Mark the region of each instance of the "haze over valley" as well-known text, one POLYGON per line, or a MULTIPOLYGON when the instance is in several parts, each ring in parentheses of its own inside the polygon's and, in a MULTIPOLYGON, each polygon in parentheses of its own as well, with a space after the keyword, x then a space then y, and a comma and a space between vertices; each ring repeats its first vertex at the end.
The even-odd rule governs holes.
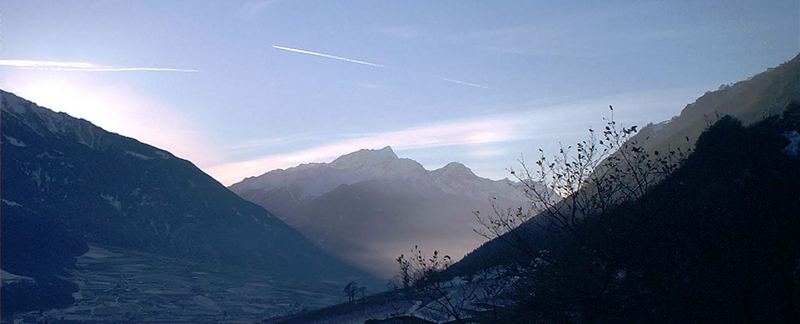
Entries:
POLYGON ((0 323, 149 323, 732 323, 800 323, 800 77, 800 4, 797 0, 660 2, 656 1, 567 2, 561 1, 322 1, 246 0, 224 1, 0 1, 0 323))
POLYGON ((463 164, 452 162, 436 170, 426 170, 418 162, 405 158, 399 158, 389 146, 376 150, 362 150, 344 155, 329 163, 306 164, 284 170, 274 170, 232 185, 230 189, 245 198, 273 211, 287 223, 299 230, 324 249, 374 274, 389 279, 395 274, 397 266, 395 259, 415 245, 435 247, 458 259, 484 242, 484 238, 473 231, 480 226, 473 212, 492 213, 494 204, 497 208, 514 208, 526 205, 521 185, 506 179, 496 181, 479 177, 463 164))

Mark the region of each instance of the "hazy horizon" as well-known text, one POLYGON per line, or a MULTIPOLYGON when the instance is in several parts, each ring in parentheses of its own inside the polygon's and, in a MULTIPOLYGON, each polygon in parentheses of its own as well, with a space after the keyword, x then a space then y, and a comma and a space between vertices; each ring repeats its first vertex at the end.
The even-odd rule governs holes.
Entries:
POLYGON ((800 322, 800 74, 800 0, 595 1, 179 0, 0 0, 0 131, 2 182, 0 197, 0 322, 501 323, 800 322))
POLYGON ((658 2, 611 2, 595 5, 571 3, 495 2, 490 4, 438 2, 401 3, 362 1, 343 3, 262 0, 227 2, 135 2, 84 1, 80 4, 33 1, 5 1, 2 5, 2 46, 0 50, 0 87, 46 107, 88 120, 104 128, 158 146, 190 160, 226 185, 272 170, 312 162, 328 162, 347 152, 392 146, 398 155, 418 161, 431 170, 453 161, 463 162, 481 176, 499 180, 522 154, 533 154, 538 147, 552 150, 558 142, 570 143, 599 122, 613 104, 620 123, 641 125, 668 119, 704 92, 750 76, 790 59, 800 50, 800 27, 794 18, 800 9, 797 1, 777 1, 766 7, 757 1, 664 3, 658 2), (703 56, 693 52, 702 46, 703 56))

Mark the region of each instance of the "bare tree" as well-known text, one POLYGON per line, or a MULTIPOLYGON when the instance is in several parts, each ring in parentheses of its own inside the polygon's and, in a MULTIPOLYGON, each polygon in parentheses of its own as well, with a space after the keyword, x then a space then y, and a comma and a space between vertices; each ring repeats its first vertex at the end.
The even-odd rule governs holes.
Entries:
MULTIPOLYGON (((475 214, 482 227, 476 230, 480 235, 503 243, 509 258, 498 262, 506 265, 503 273, 508 279, 515 278, 515 291, 503 297, 511 300, 528 302, 534 299, 543 314, 554 308, 567 313, 591 314, 593 310, 585 311, 579 309, 585 305, 599 305, 596 301, 605 297, 615 281, 624 274, 624 256, 620 257, 618 252, 613 256, 588 242, 604 228, 615 208, 627 202, 635 201, 644 195, 656 184, 677 169, 688 154, 680 149, 669 149, 665 152, 649 151, 633 137, 638 131, 636 126, 619 128, 613 117, 613 107, 609 107, 611 115, 600 135, 590 128, 588 138, 571 146, 562 146, 557 154, 549 159, 540 148, 540 156, 532 166, 520 159, 520 168, 508 170, 523 186, 530 206, 504 209, 493 203, 494 215, 475 214), (554 244, 544 244, 541 238, 546 236, 554 244), (567 286, 575 288, 568 291, 567 286)), ((632 235, 637 228, 634 224, 627 233, 613 233, 621 238, 632 235)), ((555 318, 559 320, 571 321, 575 318, 555 318)), ((645 217, 636 222, 649 221, 645 217)))
POLYGON ((344 294, 348 297, 348 302, 354 302, 356 299, 358 292, 364 287, 359 287, 357 283, 354 281, 350 281, 343 289, 344 294))
POLYGON ((408 283, 407 290, 412 293, 407 296, 413 299, 421 298, 421 307, 432 311, 447 314, 454 322, 463 323, 465 311, 467 304, 473 301, 478 286, 466 285, 457 278, 453 279, 444 274, 452 263, 452 259, 447 255, 442 256, 439 251, 434 251, 430 257, 425 256, 420 247, 416 246, 411 251, 410 256, 401 255, 397 260, 401 270, 400 277, 408 279, 403 283, 408 283))
MULTIPOLYGON (((411 288, 419 295, 426 296, 458 322, 463 321, 467 304, 480 305, 497 320, 497 310, 509 304, 535 302, 541 314, 554 313, 549 319, 572 321, 566 314, 592 314, 593 310, 580 309, 589 305, 602 305, 597 300, 604 298, 613 287, 613 283, 625 274, 624 257, 609 257, 607 252, 599 250, 587 243, 604 225, 612 211, 623 203, 636 200, 646 194, 650 188, 678 168, 688 152, 677 149, 664 152, 646 150, 633 136, 639 131, 636 126, 619 128, 613 117, 613 107, 609 107, 611 115, 601 133, 589 128, 589 138, 570 146, 562 146, 557 154, 548 158, 540 148, 540 156, 532 166, 520 159, 520 168, 508 170, 522 186, 528 201, 526 206, 504 209, 492 200, 493 214, 487 216, 475 213, 480 225, 476 232, 486 238, 501 242, 507 253, 497 253, 508 258, 494 262, 499 265, 458 283, 444 273, 450 262, 442 262, 436 251, 431 258, 424 257, 416 246, 411 257, 400 256, 397 260, 400 266, 397 287, 411 288), (546 236, 566 245, 549 247, 536 238, 546 236), (463 290, 456 296, 453 291, 457 289, 463 290), (563 289, 566 285, 577 289, 563 289)), ((614 233, 623 237, 633 233, 614 233)))

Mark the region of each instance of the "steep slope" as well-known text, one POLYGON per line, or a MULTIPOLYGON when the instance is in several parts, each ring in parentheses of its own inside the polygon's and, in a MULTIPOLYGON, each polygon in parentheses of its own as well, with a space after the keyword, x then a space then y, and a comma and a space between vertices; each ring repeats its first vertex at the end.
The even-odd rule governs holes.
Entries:
POLYGON ((723 85, 718 90, 707 92, 693 103, 686 106, 679 115, 660 123, 647 125, 633 139, 643 144, 649 149, 663 150, 668 147, 691 147, 703 131, 721 117, 726 115, 734 117, 748 125, 758 122, 770 117, 779 115, 789 103, 800 98, 800 54, 789 61, 754 76, 746 80, 737 82, 731 85, 723 85))
MULTIPOLYGON (((644 149, 666 151, 678 147, 693 148, 697 139, 710 125, 723 116, 733 116, 747 126, 782 114, 791 102, 800 100, 800 54, 786 63, 729 86, 724 86, 715 91, 708 92, 684 108, 680 114, 670 120, 656 124, 649 124, 630 139, 639 143, 644 149)), ((460 262, 453 266, 456 271, 467 271, 488 267, 498 262, 497 256, 509 254, 502 240, 497 239, 486 243, 468 255, 460 262)), ((535 236, 539 230, 530 226, 531 235, 535 236)))
POLYGON ((325 249, 370 272, 386 277, 391 276, 396 270, 395 258, 415 245, 430 249, 439 249, 457 259, 481 243, 484 239, 472 231, 478 226, 473 212, 479 210, 483 213, 491 213, 490 200, 506 207, 523 207, 523 196, 516 184, 508 180, 496 181, 478 177, 462 164, 453 162, 437 170, 429 171, 413 160, 398 157, 389 146, 379 150, 362 150, 342 156, 330 163, 307 164, 285 170, 274 170, 257 177, 249 178, 229 187, 235 192, 247 199, 266 207, 325 249))
MULTIPOLYGON (((699 137, 696 149, 681 167, 639 199, 616 207, 601 219, 592 219, 579 227, 581 237, 545 231, 530 240, 531 248, 543 251, 540 258, 520 257, 516 266, 505 269, 507 276, 498 277, 511 289, 484 299, 475 295, 448 294, 451 303, 463 308, 466 322, 478 322, 505 323, 553 322, 650 323, 654 322, 689 323, 743 322, 796 323, 800 318, 800 217, 797 193, 800 189, 800 156, 797 152, 800 129, 800 102, 788 106, 783 114, 747 127, 732 117, 723 117, 699 137)), ((371 319, 399 322, 405 316, 425 316, 425 298, 443 298, 440 293, 414 295, 415 291, 395 291, 371 296, 359 304, 350 303, 274 319, 272 323, 330 323, 340 321, 367 321, 371 319)), ((504 259, 510 250, 490 250, 482 246, 483 257, 504 259)), ((471 281, 490 291, 504 285, 471 281)), ((460 282, 457 286, 481 276, 470 275, 447 283, 460 282)), ((474 253, 458 264, 474 263, 474 253)))
POLYGON ((358 278, 369 283, 369 276, 321 251, 299 233, 261 207, 240 198, 189 162, 162 150, 104 130, 86 121, 48 110, 7 92, 0 92, 2 98, 2 268, 13 274, 38 277, 57 274, 63 266, 69 266, 71 258, 84 252, 88 243, 120 247, 197 261, 253 268, 266 274, 316 281, 325 280, 341 281, 358 278))
MULTIPOLYGON (((799 57, 751 78, 706 94, 685 108, 680 115, 667 122, 648 125, 633 138, 650 150, 677 146, 696 147, 686 164, 640 199, 614 209, 612 218, 604 219, 593 236, 581 242, 564 239, 532 222, 522 225, 529 239, 527 249, 544 253, 546 260, 531 260, 501 238, 488 241, 451 267, 445 276, 472 275, 501 264, 520 262, 539 266, 557 264, 554 269, 513 272, 508 283, 515 283, 507 305, 513 307, 498 310, 503 322, 797 322, 800 317, 800 284, 797 261, 800 256, 797 236, 800 226, 798 199, 800 164, 800 106, 795 102, 800 100, 800 61, 799 57)), ((380 309, 365 303, 361 306, 337 306, 281 319, 275 322, 326 322, 327 318, 384 318, 396 316, 397 311, 380 309)), ((398 304, 405 299, 399 297, 388 304, 398 304)), ((596 227, 598 222, 586 222, 596 227)))

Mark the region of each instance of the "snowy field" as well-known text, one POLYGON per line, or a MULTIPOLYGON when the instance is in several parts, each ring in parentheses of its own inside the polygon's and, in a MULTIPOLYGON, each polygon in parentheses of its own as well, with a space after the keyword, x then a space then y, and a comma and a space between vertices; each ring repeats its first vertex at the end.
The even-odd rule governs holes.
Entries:
POLYGON ((327 306, 341 302, 345 299, 339 286, 284 280, 276 280, 248 269, 195 263, 149 254, 114 248, 91 246, 89 252, 78 258, 76 269, 70 270, 68 279, 80 285, 80 291, 74 294, 76 301, 74 305, 68 308, 22 314, 16 317, 17 321, 69 320, 78 321, 118 321, 201 322, 236 321, 251 322, 299 311, 327 306))

